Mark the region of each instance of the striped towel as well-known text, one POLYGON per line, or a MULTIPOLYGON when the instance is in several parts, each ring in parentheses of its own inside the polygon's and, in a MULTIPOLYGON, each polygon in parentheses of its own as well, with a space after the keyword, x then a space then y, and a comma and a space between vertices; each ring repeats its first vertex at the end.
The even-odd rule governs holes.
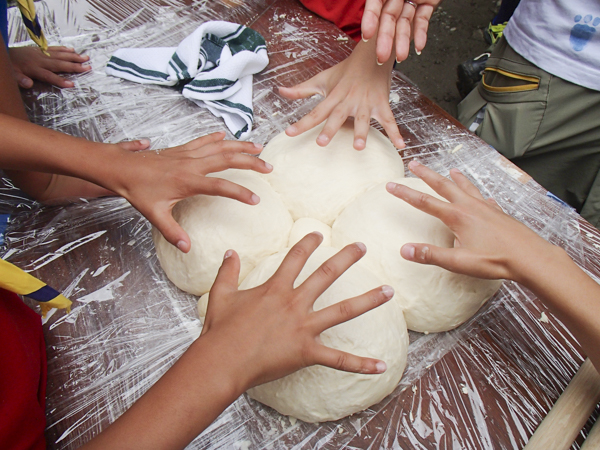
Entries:
POLYGON ((253 120, 252 97, 252 75, 264 69, 268 63, 267 49, 263 37, 258 33, 242 25, 221 21, 211 21, 203 24, 176 47, 148 48, 130 48, 117 50, 107 64, 106 73, 118 77, 140 83, 174 86, 182 82, 186 83, 181 94, 201 106, 206 106, 215 116, 223 118, 230 131, 239 139, 245 139, 252 128, 253 120))

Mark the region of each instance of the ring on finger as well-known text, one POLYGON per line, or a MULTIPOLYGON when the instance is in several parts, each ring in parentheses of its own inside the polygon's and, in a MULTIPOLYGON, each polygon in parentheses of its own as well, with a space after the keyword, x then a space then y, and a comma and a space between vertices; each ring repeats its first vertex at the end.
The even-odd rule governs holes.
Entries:
POLYGON ((407 4, 411 5, 412 6, 416 9, 417 8, 417 4, 414 2, 410 0, 404 0, 404 3, 407 4))

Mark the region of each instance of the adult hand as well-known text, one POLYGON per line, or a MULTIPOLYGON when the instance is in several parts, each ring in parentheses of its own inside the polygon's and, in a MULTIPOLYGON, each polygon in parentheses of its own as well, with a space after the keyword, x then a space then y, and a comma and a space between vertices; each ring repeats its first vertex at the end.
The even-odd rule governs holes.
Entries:
POLYGON ((518 266, 532 260, 532 255, 554 254, 554 247, 527 227, 503 212, 499 206, 491 199, 485 200, 475 186, 458 169, 451 169, 450 174, 452 181, 440 175, 414 160, 409 165, 410 170, 449 202, 445 202, 431 196, 394 183, 389 183, 386 190, 420 210, 437 217, 449 227, 455 235, 455 248, 442 248, 424 243, 407 243, 401 249, 401 254, 405 259, 424 264, 433 264, 454 272, 481 278, 494 279, 509 279, 522 282, 521 276, 531 269, 523 270, 518 266))
POLYGON ((414 38, 415 51, 419 55, 426 45, 429 22, 434 10, 438 7, 442 0, 415 0, 410 3, 400 0, 366 0, 361 26, 363 39, 368 41, 377 34, 376 53, 379 61, 388 61, 395 43, 395 55, 398 63, 408 58, 410 42, 414 38))
POLYGON ((39 47, 27 46, 29 47, 15 47, 9 49, 9 54, 15 78, 18 84, 22 88, 27 89, 33 87, 33 80, 42 81, 63 88, 73 87, 74 83, 56 74, 59 73, 82 73, 91 70, 91 66, 82 64, 89 61, 89 56, 83 56, 76 53, 73 48, 63 47, 48 47, 49 56, 45 55, 39 47))
POLYGON ((345 300, 318 311, 313 311, 313 303, 332 283, 365 254, 364 244, 356 243, 347 246, 327 261, 297 288, 292 286, 310 256, 322 241, 322 234, 314 232, 306 236, 291 249, 274 275, 263 285, 244 291, 238 291, 238 281, 240 262, 238 255, 232 250, 228 250, 211 291, 205 322, 199 341, 212 338, 212 345, 220 346, 219 354, 223 355, 224 363, 233 356, 236 360, 235 364, 245 369, 237 375, 243 377, 241 383, 245 389, 280 378, 305 367, 317 364, 344 371, 369 374, 379 374, 386 370, 385 363, 376 359, 360 357, 324 346, 318 337, 324 330, 352 319, 388 301, 393 295, 393 289, 388 286, 382 286, 357 297, 345 300))
POLYGON ((231 168, 253 170, 260 173, 267 173, 273 170, 271 166, 253 155, 259 154, 263 147, 250 142, 224 141, 225 132, 219 132, 201 137, 181 146, 158 151, 134 152, 124 151, 121 145, 117 150, 119 163, 112 165, 113 169, 118 165, 119 169, 109 174, 109 178, 101 180, 103 186, 124 197, 150 221, 163 235, 167 241, 187 253, 191 245, 189 236, 173 218, 171 212, 177 202, 191 196, 201 194, 227 197, 252 205, 259 203, 259 197, 249 190, 232 182, 214 177, 205 177, 210 173, 218 172, 231 168))
POLYGON ((286 129, 286 135, 296 136, 328 120, 316 141, 319 145, 326 146, 349 116, 354 117, 354 149, 361 150, 365 148, 371 118, 375 119, 382 125, 391 141, 398 149, 405 146, 389 104, 390 83, 392 62, 382 65, 377 64, 374 54, 374 43, 368 44, 360 41, 349 58, 322 72, 305 82, 290 88, 280 87, 279 91, 282 96, 291 99, 300 99, 319 94, 326 98, 306 116, 286 129))

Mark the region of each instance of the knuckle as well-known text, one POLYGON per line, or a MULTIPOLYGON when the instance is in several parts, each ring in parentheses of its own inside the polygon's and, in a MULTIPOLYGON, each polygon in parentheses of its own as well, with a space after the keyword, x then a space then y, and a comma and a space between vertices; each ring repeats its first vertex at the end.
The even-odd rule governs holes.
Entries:
POLYGON ((416 204, 418 205, 425 206, 429 204, 430 200, 430 198, 428 194, 424 193, 419 193, 417 196, 416 200, 416 204))
POLYGON ((348 362, 348 358, 346 354, 342 353, 338 356, 335 366, 336 369, 344 371, 347 369, 348 362))
POLYGON ((354 314, 352 306, 346 301, 341 301, 343 302, 338 303, 339 312, 341 317, 345 320, 348 320, 354 317, 354 314))
POLYGON ((308 257, 308 252, 304 247, 300 246, 294 246, 289 252, 290 257, 297 259, 303 259, 308 257))
POLYGON ((224 191, 227 184, 225 180, 219 178, 215 178, 211 177, 207 179, 209 179, 211 188, 215 191, 224 191))
POLYGON ((329 262, 327 262, 320 266, 318 270, 321 275, 327 278, 332 278, 336 276, 337 272, 334 266, 329 262))
POLYGON ((225 162, 226 162, 229 164, 233 162, 235 158, 236 154, 236 153, 230 151, 226 151, 227 152, 223 152, 221 155, 225 162))

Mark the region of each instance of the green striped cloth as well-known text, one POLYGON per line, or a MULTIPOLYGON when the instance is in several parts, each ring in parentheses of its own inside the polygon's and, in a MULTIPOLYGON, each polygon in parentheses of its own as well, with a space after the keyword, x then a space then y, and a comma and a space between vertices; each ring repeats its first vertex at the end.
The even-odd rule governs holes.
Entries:
POLYGON ((140 83, 174 86, 184 81, 183 96, 208 109, 217 117, 222 117, 232 134, 239 139, 245 139, 252 129, 253 121, 252 96, 252 75, 264 69, 268 63, 266 44, 262 36, 257 32, 242 25, 221 21, 211 21, 203 24, 176 47, 146 48, 129 48, 117 50, 108 62, 106 69, 107 74, 140 83))

